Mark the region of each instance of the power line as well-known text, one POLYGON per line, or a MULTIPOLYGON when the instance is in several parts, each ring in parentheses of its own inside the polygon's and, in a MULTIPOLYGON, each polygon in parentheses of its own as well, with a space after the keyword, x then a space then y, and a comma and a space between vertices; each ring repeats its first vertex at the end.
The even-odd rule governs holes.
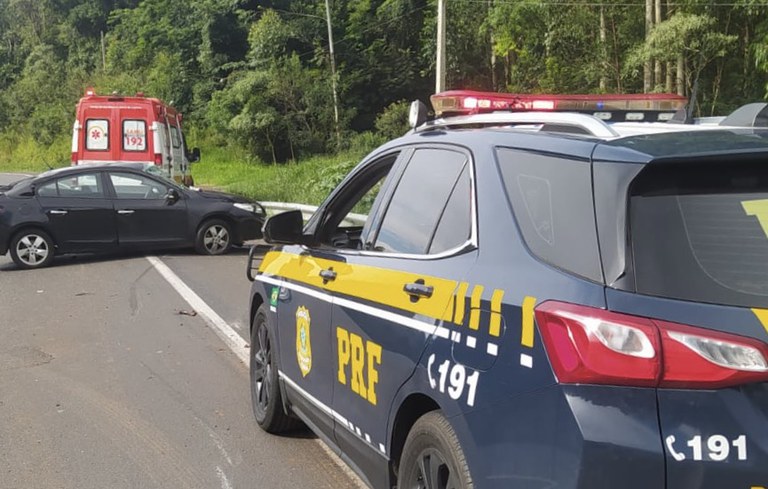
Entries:
MULTIPOLYGON (((554 0, 550 1, 546 0, 494 0, 494 4, 504 4, 523 5, 540 6, 544 7, 549 6, 586 6, 597 7, 601 6, 612 7, 640 7, 645 8, 645 3, 633 2, 581 2, 569 0, 563 1, 554 0)), ((768 7, 768 2, 762 2, 746 5, 743 3, 733 2, 725 3, 721 2, 698 5, 693 5, 686 3, 674 3, 664 3, 672 7, 694 7, 701 8, 724 7, 742 7, 746 8, 761 7, 768 7)), ((487 0, 455 0, 461 3, 477 3, 487 5, 487 0)))

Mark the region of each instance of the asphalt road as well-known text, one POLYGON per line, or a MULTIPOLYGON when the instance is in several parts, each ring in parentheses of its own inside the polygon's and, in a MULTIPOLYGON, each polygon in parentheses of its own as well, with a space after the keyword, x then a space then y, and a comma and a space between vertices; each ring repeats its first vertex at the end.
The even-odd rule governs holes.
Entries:
MULTIPOLYGON (((245 276, 246 249, 241 249, 222 257, 206 257, 184 252, 147 257, 139 255, 96 257, 81 256, 56 259, 52 267, 33 271, 17 270, 7 255, 0 257, 0 489, 236 488, 353 488, 361 485, 312 434, 306 431, 278 438, 258 430, 251 413, 247 365, 242 360, 248 349, 248 282, 245 276), (198 302, 189 303, 176 289, 190 291, 198 302), (222 327, 232 333, 228 341, 222 341, 222 327)), ((0 183, 9 178, 0 174, 0 183)))

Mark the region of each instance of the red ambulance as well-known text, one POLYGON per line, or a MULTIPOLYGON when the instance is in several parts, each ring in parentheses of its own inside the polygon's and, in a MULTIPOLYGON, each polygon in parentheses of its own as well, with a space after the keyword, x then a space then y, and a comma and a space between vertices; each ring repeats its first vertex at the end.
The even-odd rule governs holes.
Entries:
POLYGON ((90 87, 78 103, 73 131, 71 160, 73 165, 94 163, 141 162, 151 163, 161 168, 167 176, 178 182, 189 185, 193 183, 189 164, 198 160, 200 156, 199 148, 194 148, 188 153, 182 130, 182 115, 169 105, 158 99, 146 97, 140 92, 133 97, 118 95, 99 96, 90 87))

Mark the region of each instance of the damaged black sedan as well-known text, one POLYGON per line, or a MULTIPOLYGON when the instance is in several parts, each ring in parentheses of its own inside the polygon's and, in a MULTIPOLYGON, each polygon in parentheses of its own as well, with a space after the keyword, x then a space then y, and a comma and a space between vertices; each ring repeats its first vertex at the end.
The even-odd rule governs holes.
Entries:
POLYGON ((228 252, 232 246, 260 237, 266 214, 261 205, 238 196, 184 187, 167 178, 152 164, 128 163, 78 166, 53 170, 0 188, 0 256, 8 253, 19 268, 40 268, 50 264, 55 255, 74 253, 98 253, 128 250, 141 251, 180 248, 193 248, 201 254, 218 255, 228 252))

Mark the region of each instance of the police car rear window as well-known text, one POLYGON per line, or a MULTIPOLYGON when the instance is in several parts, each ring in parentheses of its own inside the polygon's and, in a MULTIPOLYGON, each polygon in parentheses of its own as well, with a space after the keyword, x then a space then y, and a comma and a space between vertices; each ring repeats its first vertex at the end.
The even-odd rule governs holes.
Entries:
POLYGON ((751 307, 768 307, 768 171, 761 164, 735 163, 725 164, 659 166, 642 172, 632 185, 630 201, 630 230, 637 292, 645 294, 700 302, 751 307))
POLYGON ((501 175, 510 204, 525 242, 532 253, 544 261, 561 269, 597 282, 603 282, 597 236, 593 198, 591 166, 589 162, 553 155, 540 154, 509 148, 497 148, 497 156, 501 175))

